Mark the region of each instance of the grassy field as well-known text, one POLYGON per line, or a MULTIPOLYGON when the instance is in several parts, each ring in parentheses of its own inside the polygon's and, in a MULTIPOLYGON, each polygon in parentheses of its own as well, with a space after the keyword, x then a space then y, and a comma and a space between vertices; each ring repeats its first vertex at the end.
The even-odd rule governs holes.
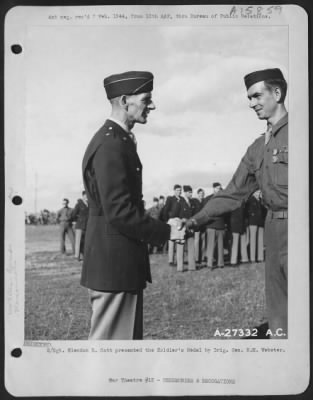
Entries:
MULTIPOLYGON (((203 268, 193 272, 178 273, 175 268, 168 266, 166 255, 157 254, 151 256, 151 264, 153 283, 144 291, 144 339, 212 339, 217 328, 221 331, 228 328, 252 328, 265 322, 264 308, 264 264, 244 264, 237 267, 210 270, 203 268)), ((25 299, 25 340, 69 340, 86 339, 88 335, 91 310, 88 301, 87 289, 80 286, 81 263, 69 256, 59 254, 58 226, 26 226, 26 276, 25 299)))

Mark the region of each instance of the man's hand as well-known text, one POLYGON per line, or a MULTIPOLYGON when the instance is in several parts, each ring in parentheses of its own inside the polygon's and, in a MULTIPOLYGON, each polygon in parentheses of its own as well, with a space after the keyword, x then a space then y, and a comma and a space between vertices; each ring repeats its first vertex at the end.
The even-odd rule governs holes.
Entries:
POLYGON ((181 221, 181 224, 178 229, 183 229, 184 227, 186 231, 189 232, 193 233, 196 229, 197 231, 198 226, 195 220, 194 219, 190 219, 186 220, 187 219, 183 219, 179 221, 181 221))
POLYGON ((186 230, 183 226, 182 220, 181 220, 178 218, 171 218, 168 222, 168 223, 171 227, 170 241, 171 240, 173 240, 179 243, 184 243, 185 241, 185 234, 186 230))

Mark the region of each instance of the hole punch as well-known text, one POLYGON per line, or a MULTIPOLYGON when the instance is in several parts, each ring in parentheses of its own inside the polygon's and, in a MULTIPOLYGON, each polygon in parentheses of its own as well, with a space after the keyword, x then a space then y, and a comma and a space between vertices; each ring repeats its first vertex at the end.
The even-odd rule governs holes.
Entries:
POLYGON ((22 49, 23 50, 21 45, 17 44, 15 44, 11 46, 11 50, 13 52, 11 53, 18 54, 22 53, 22 49))
POLYGON ((17 358, 21 357, 22 353, 22 352, 21 348, 16 348, 11 351, 11 356, 17 358))
POLYGON ((23 201, 21 197, 17 195, 18 196, 14 196, 12 199, 12 203, 15 205, 21 205, 23 201))

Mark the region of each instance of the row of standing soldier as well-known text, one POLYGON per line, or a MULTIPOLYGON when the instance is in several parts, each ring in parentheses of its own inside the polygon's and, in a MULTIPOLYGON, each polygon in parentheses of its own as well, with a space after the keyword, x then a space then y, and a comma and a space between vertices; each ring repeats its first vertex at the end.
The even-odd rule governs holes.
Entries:
POLYGON ((69 200, 65 197, 62 202, 63 206, 57 213, 57 223, 59 223, 60 245, 60 250, 61 254, 66 254, 65 241, 67 235, 71 244, 72 250, 72 254, 74 254, 76 259, 80 261, 83 254, 84 243, 85 233, 87 225, 88 215, 88 204, 87 197, 84 190, 82 193, 82 198, 77 200, 75 207, 73 209, 69 207, 69 200), (73 227, 73 223, 75 223, 75 232, 73 227))
MULTIPOLYGON (((256 191, 249 199, 233 212, 215 218, 211 222, 192 233, 187 233, 185 245, 169 240, 168 245, 169 266, 175 266, 175 249, 176 256, 177 271, 185 271, 184 255, 187 254, 188 270, 197 270, 197 264, 201 266, 204 261, 209 269, 224 268, 224 255, 225 247, 229 255, 229 265, 234 266, 243 263, 264 261, 264 244, 263 240, 264 222, 266 215, 266 209, 263 205, 260 191, 256 191), (213 263, 216 257, 216 264, 213 263)), ((168 196, 164 204, 164 196, 154 199, 154 205, 146 211, 151 217, 165 221, 174 218, 189 219, 199 211, 217 193, 222 189, 221 183, 215 182, 213 186, 213 194, 206 197, 203 189, 197 189, 197 197, 192 197, 193 191, 190 185, 183 186, 184 195, 182 196, 182 187, 178 184, 174 186, 174 196, 168 196)), ((155 252, 156 247, 150 246, 150 253, 155 252)))

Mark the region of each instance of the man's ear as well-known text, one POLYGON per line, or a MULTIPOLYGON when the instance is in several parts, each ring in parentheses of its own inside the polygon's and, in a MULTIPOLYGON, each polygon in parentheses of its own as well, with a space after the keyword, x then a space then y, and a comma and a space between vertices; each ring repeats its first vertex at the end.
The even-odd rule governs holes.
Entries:
POLYGON ((120 106, 125 109, 129 108, 128 107, 128 97, 126 95, 122 95, 121 97, 120 95, 119 102, 120 106))
POLYGON ((277 102, 280 102, 281 101, 282 93, 280 87, 276 86, 273 91, 274 94, 277 102))

